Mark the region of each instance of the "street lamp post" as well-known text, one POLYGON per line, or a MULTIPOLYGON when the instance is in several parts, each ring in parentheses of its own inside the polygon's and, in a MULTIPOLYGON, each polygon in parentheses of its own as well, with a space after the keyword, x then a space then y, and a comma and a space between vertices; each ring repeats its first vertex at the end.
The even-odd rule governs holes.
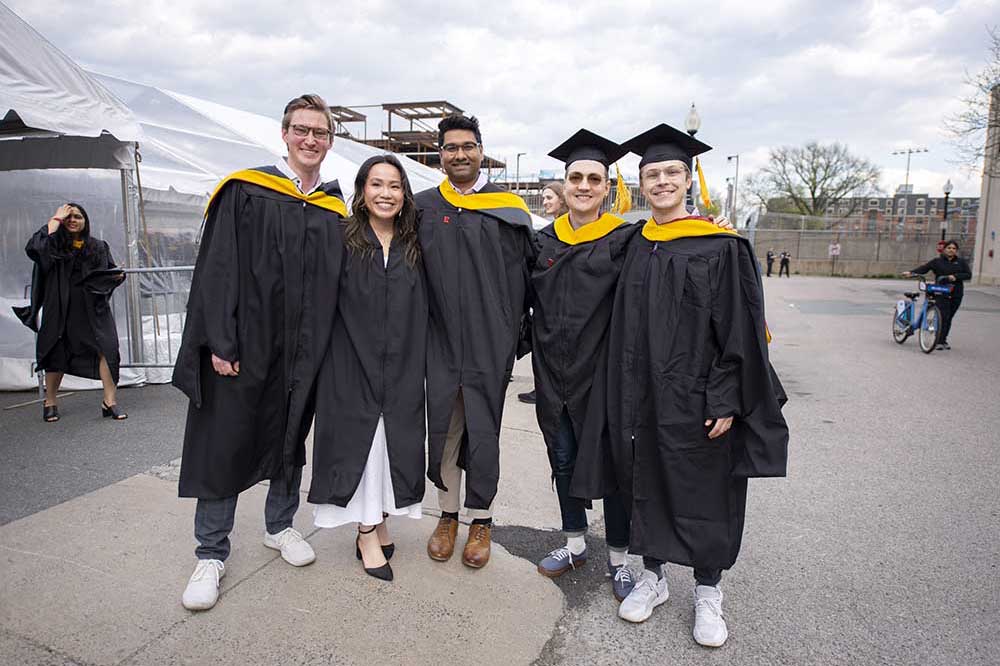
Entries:
MULTIPOLYGON (((735 219, 738 202, 738 188, 739 166, 739 154, 735 154, 727 157, 727 162, 735 160, 736 167, 735 176, 733 183, 733 195, 732 214, 735 219)), ((733 222, 734 226, 737 223, 733 222)))
MULTIPOLYGON (((685 120, 685 129, 689 135, 693 138, 700 128, 701 120, 693 102, 685 120)), ((688 207, 693 206, 693 177, 692 184, 688 189, 686 197, 686 202, 688 207)))
POLYGON ((953 186, 949 178, 943 186, 944 196, 944 207, 943 216, 941 224, 941 241, 945 241, 948 219, 948 210, 950 194, 953 190, 953 186))
POLYGON ((519 192, 520 181, 519 178, 519 165, 520 157, 527 154, 523 152, 521 152, 516 154, 516 164, 515 187, 515 192, 519 192))

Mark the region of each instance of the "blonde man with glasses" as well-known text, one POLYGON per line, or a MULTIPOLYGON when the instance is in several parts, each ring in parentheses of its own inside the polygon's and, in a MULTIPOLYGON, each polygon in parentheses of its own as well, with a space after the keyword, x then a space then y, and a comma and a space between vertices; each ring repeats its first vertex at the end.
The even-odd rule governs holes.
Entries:
POLYGON ((280 551, 282 558, 293 566, 304 566, 316 559, 311 547, 292 526, 305 456, 304 440, 313 417, 317 371, 329 343, 337 300, 343 243, 340 221, 347 213, 337 182, 321 183, 320 167, 333 142, 332 123, 327 105, 317 94, 295 97, 284 109, 281 134, 289 154, 276 164, 242 170, 224 178, 209 201, 188 304, 188 313, 172 383, 190 397, 179 482, 179 496, 196 498, 195 527, 197 565, 181 598, 189 610, 207 610, 217 602, 239 493, 266 479, 270 481, 265 508, 264 546, 280 551))

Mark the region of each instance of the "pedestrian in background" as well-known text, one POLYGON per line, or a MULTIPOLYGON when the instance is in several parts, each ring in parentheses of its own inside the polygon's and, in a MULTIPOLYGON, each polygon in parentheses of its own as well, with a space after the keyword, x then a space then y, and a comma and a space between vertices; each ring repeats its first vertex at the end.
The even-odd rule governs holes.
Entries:
POLYGON ((118 410, 116 396, 120 360, 117 331, 110 304, 111 293, 125 278, 124 272, 117 268, 107 243, 91 236, 91 223, 85 209, 77 202, 61 205, 52 218, 30 238, 25 250, 34 263, 30 305, 25 308, 15 308, 15 312, 25 324, 37 332, 36 353, 37 367, 45 371, 45 398, 43 402, 43 419, 47 422, 59 421, 57 394, 64 374, 101 380, 103 389, 102 416, 123 421, 128 415, 118 410), (42 312, 40 328, 37 323, 39 308, 42 312))
POLYGON ((773 268, 773 264, 775 259, 775 253, 773 248, 769 248, 766 254, 766 262, 767 266, 766 275, 767 277, 771 277, 773 268))
POLYGON ((790 278, 790 262, 791 254, 787 250, 783 250, 780 255, 779 260, 779 279, 783 273, 785 276, 790 278))
POLYGON ((971 270, 966 261, 958 255, 959 247, 957 241, 951 240, 946 243, 941 255, 918 267, 903 273, 904 276, 923 275, 929 272, 933 272, 937 281, 945 277, 944 284, 952 286, 951 294, 939 295, 935 300, 941 312, 942 320, 938 341, 937 350, 951 350, 948 338, 952 322, 962 302, 964 293, 964 280, 971 280, 971 270))

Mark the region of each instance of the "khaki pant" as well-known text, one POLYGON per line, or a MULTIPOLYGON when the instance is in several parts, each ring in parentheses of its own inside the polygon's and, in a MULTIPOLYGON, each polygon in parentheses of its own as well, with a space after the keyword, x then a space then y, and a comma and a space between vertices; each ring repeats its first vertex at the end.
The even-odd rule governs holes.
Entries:
MULTIPOLYGON (((460 498, 463 471, 458 465, 461 442, 465 429, 465 412, 462 391, 459 390, 453 410, 441 462, 441 478, 448 491, 438 490, 439 507, 443 512, 456 513, 460 511, 460 498)), ((469 519, 481 519, 490 518, 492 514, 492 506, 488 509, 467 509, 469 519)))

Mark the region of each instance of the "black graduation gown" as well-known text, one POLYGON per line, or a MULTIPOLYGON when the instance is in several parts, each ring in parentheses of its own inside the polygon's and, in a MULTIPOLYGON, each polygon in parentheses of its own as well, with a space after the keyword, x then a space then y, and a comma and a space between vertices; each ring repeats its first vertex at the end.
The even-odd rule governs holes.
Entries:
POLYGON ((579 473, 575 473, 570 488, 573 495, 591 498, 603 497, 615 487, 606 479, 609 466, 588 460, 588 456, 600 454, 591 446, 580 449, 579 444, 600 442, 606 428, 606 396, 607 336, 616 286, 629 240, 639 228, 613 216, 606 215, 594 222, 564 235, 569 243, 560 240, 556 225, 569 223, 561 219, 539 231, 537 238, 538 257, 532 274, 533 302, 533 326, 532 359, 536 393, 536 414, 541 431, 550 451, 557 441, 562 410, 567 410, 578 444, 579 473))
POLYGON ((38 333, 36 344, 36 360, 40 368, 92 379, 100 379, 99 367, 100 355, 105 357, 115 384, 119 379, 120 358, 118 337, 110 302, 112 292, 122 281, 116 277, 123 274, 116 266, 109 247, 104 240, 91 239, 87 251, 60 251, 55 245, 55 236, 49 234, 46 224, 29 239, 25 249, 28 256, 35 263, 32 276, 31 301, 29 307, 15 307, 14 311, 24 324, 38 333), (36 322, 40 309, 42 314, 40 327, 36 322))
POLYGON ((346 251, 332 339, 318 378, 316 417, 313 445, 313 472, 308 501, 346 506, 358 487, 367 462, 380 415, 383 415, 395 504, 401 508, 422 501, 424 490, 425 395, 424 391, 427 319, 427 296, 421 263, 412 267, 406 262, 405 247, 394 238, 387 263, 370 226, 366 231, 370 241, 377 247, 369 258, 346 251))
POLYGON ((513 366, 522 320, 528 309, 527 289, 530 263, 534 254, 530 213, 519 198, 489 182, 478 194, 465 195, 462 200, 492 205, 484 208, 468 207, 447 201, 443 192, 451 188, 444 182, 441 187, 429 189, 415 195, 420 214, 420 236, 429 297, 427 364, 428 478, 439 488, 445 489, 439 469, 457 391, 462 390, 466 421, 460 462, 466 471, 466 508, 488 509, 496 493, 499 476, 499 436, 506 386, 513 366))
POLYGON ((340 221, 345 210, 336 181, 304 200, 293 184, 274 167, 255 168, 257 185, 234 175, 225 181, 209 203, 190 294, 183 336, 172 382, 190 398, 179 481, 179 496, 217 499, 233 496, 264 479, 289 478, 305 461, 304 443, 314 412, 316 375, 329 343, 335 312, 343 247, 340 221), (223 377, 212 370, 211 353, 229 361, 240 361, 238 377, 223 377))
POLYGON ((631 242, 617 290, 610 332, 608 410, 611 451, 619 482, 631 514, 631 552, 685 565, 706 568, 730 568, 737 558, 742 538, 748 477, 785 476, 788 430, 780 411, 785 396, 769 362, 761 280, 751 244, 736 235, 713 233, 704 236, 654 242, 638 233, 631 242), (705 419, 735 416, 734 425, 726 435, 709 441, 705 419))

